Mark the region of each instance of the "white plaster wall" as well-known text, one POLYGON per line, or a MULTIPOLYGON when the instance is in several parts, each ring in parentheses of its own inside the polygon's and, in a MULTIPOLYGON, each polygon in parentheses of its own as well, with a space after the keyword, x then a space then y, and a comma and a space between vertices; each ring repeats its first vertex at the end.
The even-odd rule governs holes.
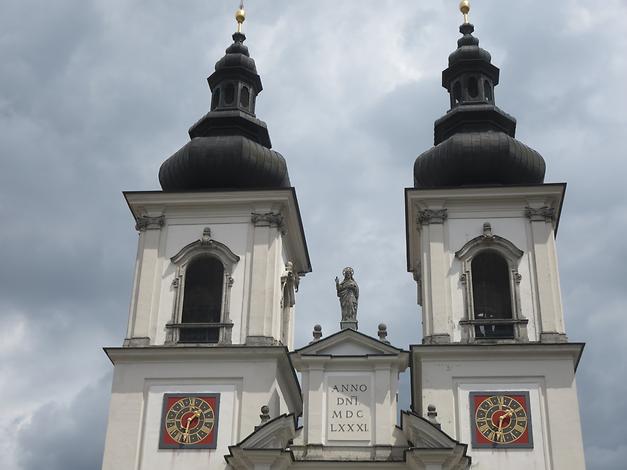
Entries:
POLYGON ((443 430, 460 441, 469 444, 469 453, 473 459, 473 468, 486 469, 506 468, 510 470, 548 469, 557 470, 585 469, 576 387, 573 371, 572 359, 546 358, 524 359, 521 354, 517 357, 508 356, 489 360, 468 354, 465 358, 432 358, 420 361, 420 382, 414 385, 421 398, 414 401, 424 409, 416 410, 425 414, 428 403, 437 406, 438 416, 443 430), (530 395, 534 448, 492 451, 488 449, 474 449, 470 446, 471 434, 469 399, 469 391, 528 391, 530 395))
POLYGON ((184 468, 192 470, 227 468, 223 457, 228 453, 228 446, 237 443, 250 434, 259 423, 259 413, 262 405, 278 402, 279 409, 287 411, 289 407, 285 401, 275 361, 250 357, 245 360, 212 360, 208 355, 207 360, 183 360, 179 362, 121 363, 115 365, 113 386, 103 464, 103 470, 170 470, 174 468, 184 468), (164 393, 180 393, 220 393, 220 405, 217 450, 158 450, 159 436, 164 393))
POLYGON ((154 344, 164 344, 166 332, 165 325, 172 321, 176 293, 176 289, 171 286, 176 274, 176 267, 169 259, 176 254, 185 246, 200 239, 205 227, 211 228, 211 238, 226 245, 234 253, 240 257, 231 274, 234 280, 230 293, 230 318, 234 325, 232 332, 232 339, 234 344, 241 344, 243 335, 242 326, 246 315, 244 298, 247 268, 250 264, 250 239, 249 234, 251 225, 249 220, 233 219, 229 221, 222 219, 210 219, 203 221, 184 219, 168 219, 167 225, 162 231, 162 236, 164 248, 162 257, 162 275, 159 281, 160 297, 158 315, 153 334, 154 344))
MULTIPOLYGON (((231 273, 234 280, 229 299, 229 315, 233 325, 232 344, 245 344, 247 336, 265 335, 280 340, 283 327, 281 301, 281 277, 289 256, 281 232, 275 227, 255 227, 251 222, 251 211, 268 212, 277 209, 270 207, 246 207, 224 208, 208 211, 172 210, 165 213, 165 226, 160 230, 148 230, 141 235, 133 297, 130 314, 128 337, 149 337, 152 345, 164 344, 166 339, 166 324, 172 322, 175 305, 176 289, 171 285, 177 274, 177 267, 169 260, 184 247, 200 239, 206 226, 211 229, 211 238, 225 245, 240 258, 231 273), (259 319, 256 324, 257 331, 250 333, 251 315, 259 319), (266 234, 259 237, 255 237, 255 231, 266 234)), ((291 320, 286 326, 290 332, 293 327, 291 320)), ((292 342, 292 334, 288 334, 288 343, 292 342)))
POLYGON ((185 468, 191 470, 205 470, 209 468, 227 468, 223 456, 228 453, 228 447, 235 439, 235 424, 237 424, 237 414, 238 408, 236 404, 238 388, 242 388, 233 384, 221 385, 219 380, 206 381, 202 383, 193 383, 198 380, 189 379, 181 383, 180 379, 175 382, 171 380, 152 380, 146 383, 146 390, 144 394, 145 412, 144 430, 141 443, 139 470, 155 470, 179 468, 185 468), (165 393, 220 393, 220 410, 217 440, 217 448, 213 450, 175 450, 158 448, 161 428, 161 416, 163 404, 163 397, 165 393))
POLYGON ((564 326, 554 234, 555 221, 541 215, 543 208, 551 208, 558 217, 564 188, 561 184, 524 187, 466 188, 451 189, 415 190, 407 192, 408 259, 410 270, 419 276, 420 283, 419 302, 422 306, 423 333, 433 341, 446 342, 449 336, 453 342, 460 342, 462 335, 459 323, 464 311, 464 295, 460 281, 461 263, 454 255, 464 244, 483 234, 483 223, 490 222, 493 233, 508 240, 524 252, 518 266, 519 273, 522 277, 519 289, 522 315, 528 320, 527 331, 529 341, 565 341, 564 326), (537 215, 527 216, 527 208, 539 211, 537 215), (432 218, 425 210, 441 215, 432 218))
MULTIPOLYGON (((377 422, 375 413, 376 407, 375 378, 374 373, 344 370, 346 371, 329 372, 324 374, 324 381, 322 397, 322 420, 321 427, 323 432, 322 445, 348 445, 365 446, 373 444, 377 422), (330 393, 330 388, 341 383, 367 384, 368 388, 365 393, 355 393, 359 398, 359 409, 364 411, 364 418, 358 421, 368 423, 369 428, 367 432, 348 432, 333 436, 329 429, 330 414, 334 410, 347 410, 347 407, 338 406, 333 402, 334 396, 330 393)), ((345 419, 341 422, 355 422, 355 419, 345 419)))
POLYGON ((342 446, 393 445, 397 438, 394 433, 397 417, 397 408, 396 395, 398 390, 399 370, 389 362, 376 364, 368 362, 364 357, 363 361, 340 365, 331 364, 317 365, 302 371, 302 383, 304 403, 303 418, 303 444, 319 444, 331 446, 342 446), (329 411, 335 409, 331 401, 333 397, 329 393, 329 387, 337 383, 337 381, 367 383, 369 388, 366 394, 360 394, 360 409, 366 410, 369 427, 369 433, 346 434, 341 440, 329 436, 329 411))

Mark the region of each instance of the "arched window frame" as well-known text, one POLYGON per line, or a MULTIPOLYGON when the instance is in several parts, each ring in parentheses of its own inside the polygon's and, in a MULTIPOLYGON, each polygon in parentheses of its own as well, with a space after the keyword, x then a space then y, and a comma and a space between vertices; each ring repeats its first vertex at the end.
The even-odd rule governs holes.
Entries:
POLYGON ((218 344, 231 344, 232 340, 231 332, 233 325, 230 319, 230 294, 234 282, 232 275, 234 269, 240 258, 221 242, 211 239, 211 230, 205 227, 202 238, 186 246, 170 259, 176 267, 176 275, 171 287, 175 290, 172 320, 167 326, 168 332, 167 343, 177 343, 180 329, 185 327, 182 318, 184 300, 186 272, 191 263, 201 257, 210 257, 216 259, 223 265, 223 280, 220 323, 206 323, 207 327, 214 327, 220 329, 218 344))
POLYGON ((462 342, 481 341, 475 338, 475 326, 480 324, 486 320, 479 320, 475 318, 472 270, 472 262, 475 257, 487 251, 497 252, 506 262, 508 267, 511 301, 512 318, 505 320, 492 319, 491 324, 512 324, 514 328, 514 339, 503 339, 487 338, 488 341, 511 342, 528 342, 527 328, 528 320, 523 317, 520 298, 520 284, 522 277, 517 269, 524 252, 507 239, 493 234, 489 223, 484 223, 484 234, 467 242, 455 255, 461 262, 460 284, 463 286, 464 304, 463 319, 459 322, 462 329, 462 342))

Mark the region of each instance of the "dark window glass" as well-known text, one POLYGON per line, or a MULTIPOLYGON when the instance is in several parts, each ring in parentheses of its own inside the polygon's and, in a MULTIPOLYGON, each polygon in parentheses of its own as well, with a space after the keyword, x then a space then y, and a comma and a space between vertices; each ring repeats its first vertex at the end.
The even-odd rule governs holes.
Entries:
MULTIPOLYGON (((472 282, 474 306, 474 316, 476 320, 494 320, 512 319, 511 295, 510 291, 509 270, 507 263, 503 257, 493 251, 486 251, 476 256, 471 263, 472 273, 472 282)), ((513 338, 514 334, 513 325, 501 325, 496 324, 476 325, 475 334, 477 338, 513 338)))
POLYGON ((493 101, 492 88, 489 82, 488 81, 484 81, 484 93, 485 97, 488 102, 492 102, 493 101))
POLYGON ((218 88, 216 88, 213 93, 212 97, 211 108, 212 110, 219 106, 220 94, 220 89, 218 88))
POLYGON ((228 104, 233 104, 233 103, 235 99, 235 89, 234 84, 230 83, 226 85, 225 92, 225 104, 230 105, 228 104))
POLYGON ((240 100, 240 105, 245 108, 247 109, 249 107, 250 101, 250 93, 248 87, 244 86, 243 86, 241 91, 240 100))
POLYGON ((479 92, 477 79, 474 77, 470 77, 468 81, 468 93, 471 98, 475 98, 477 97, 479 92))
MULTIPOLYGON (((193 323, 197 324, 208 323, 219 323, 221 318, 222 293, 223 287, 224 269, 222 264, 219 260, 209 257, 202 257, 191 262, 186 271, 182 315, 182 323, 193 323)), ((219 337, 219 328, 215 327, 207 328, 182 328, 179 337, 180 342, 217 342, 219 337)))
POLYGON ((462 95, 461 88, 461 84, 458 80, 458 82, 456 82, 453 88, 454 103, 458 105, 461 101, 461 93, 462 95))

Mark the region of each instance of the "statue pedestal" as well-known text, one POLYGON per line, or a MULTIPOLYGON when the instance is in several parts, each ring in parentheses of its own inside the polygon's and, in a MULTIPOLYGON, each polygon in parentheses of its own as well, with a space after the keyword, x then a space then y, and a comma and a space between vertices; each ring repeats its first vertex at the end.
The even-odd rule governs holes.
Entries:
POLYGON ((341 330, 347 329, 351 329, 357 331, 358 329, 358 323, 355 319, 354 321, 341 321, 340 324, 341 330))

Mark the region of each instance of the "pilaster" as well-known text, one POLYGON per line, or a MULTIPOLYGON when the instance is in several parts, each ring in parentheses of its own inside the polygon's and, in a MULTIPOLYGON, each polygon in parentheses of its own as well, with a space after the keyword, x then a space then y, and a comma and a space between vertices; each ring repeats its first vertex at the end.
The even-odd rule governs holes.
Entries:
POLYGON ((563 342, 567 341, 564 330, 562 306, 553 225, 555 218, 555 208, 537 204, 536 207, 525 207, 525 214, 531 225, 531 233, 533 248, 533 261, 535 269, 535 284, 540 323, 539 328, 540 340, 544 342, 563 342))
POLYGON ((159 294, 155 291, 158 284, 157 279, 160 263, 159 251, 161 232, 166 220, 162 215, 153 217, 144 215, 136 219, 136 228, 139 232, 138 254, 135 283, 129 317, 129 330, 125 342, 125 346, 145 346, 151 343, 151 322, 155 297, 159 294))
POLYGON ((445 224, 448 217, 448 211, 444 208, 419 210, 417 218, 421 233, 422 251, 425 256, 425 265, 429 268, 424 271, 425 278, 423 282, 424 295, 423 300, 424 338, 424 343, 450 343, 451 334, 449 324, 449 319, 447 289, 447 256, 445 244, 445 224))
POLYGON ((247 344, 273 344, 280 340, 281 308, 280 290, 279 285, 281 272, 277 269, 282 264, 280 259, 281 249, 281 238, 285 229, 282 214, 276 211, 264 213, 254 212, 250 216, 254 227, 253 233, 252 264, 248 318, 247 344))

